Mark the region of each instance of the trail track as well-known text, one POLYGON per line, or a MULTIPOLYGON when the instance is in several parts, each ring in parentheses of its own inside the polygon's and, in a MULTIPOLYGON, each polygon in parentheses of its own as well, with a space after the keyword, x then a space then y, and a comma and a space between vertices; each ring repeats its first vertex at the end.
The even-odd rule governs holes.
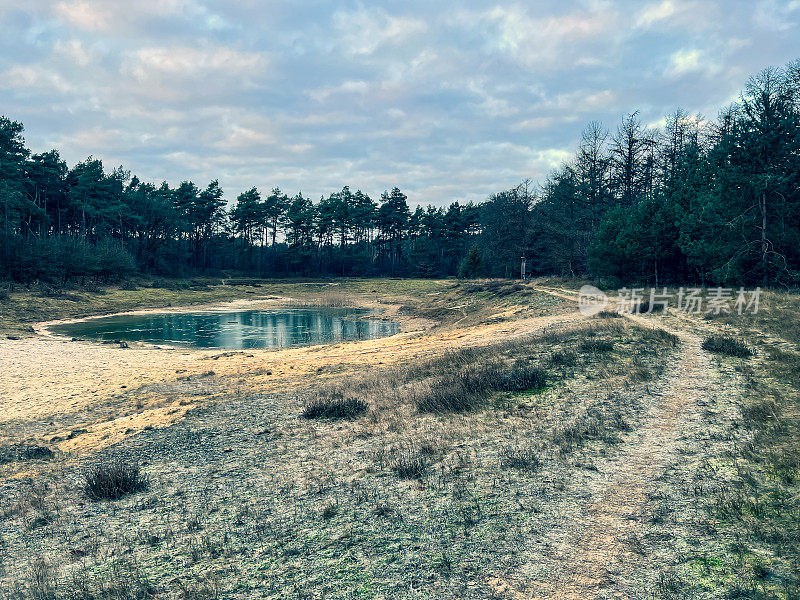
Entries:
MULTIPOLYGON (((566 600, 605 597, 632 599, 641 597, 636 590, 636 573, 647 565, 647 557, 641 553, 638 541, 642 536, 644 522, 652 508, 648 504, 658 479, 669 466, 677 462, 685 439, 699 436, 702 413, 711 396, 720 392, 712 375, 714 368, 708 354, 701 349, 702 338, 694 333, 665 327, 654 317, 626 314, 626 318, 645 327, 659 326, 680 339, 680 357, 659 380, 649 387, 650 393, 642 401, 647 407, 640 425, 627 436, 617 455, 600 469, 601 476, 580 514, 573 515, 572 522, 563 524, 564 529, 574 532, 555 558, 552 565, 555 570, 548 582, 542 582, 533 598, 557 598, 566 600)), ((577 296, 561 290, 544 290, 550 294, 574 301, 577 296)))

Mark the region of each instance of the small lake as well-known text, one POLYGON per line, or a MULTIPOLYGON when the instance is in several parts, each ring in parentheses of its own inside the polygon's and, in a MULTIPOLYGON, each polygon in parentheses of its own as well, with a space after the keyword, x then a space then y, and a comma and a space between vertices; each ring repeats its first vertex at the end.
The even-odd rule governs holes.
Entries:
POLYGON ((49 331, 59 335, 101 341, 115 340, 194 348, 235 349, 274 349, 357 340, 368 340, 392 335, 399 332, 397 324, 371 317, 367 310, 335 308, 282 308, 278 309, 229 312, 206 312, 158 313, 112 316, 50 326, 49 331))

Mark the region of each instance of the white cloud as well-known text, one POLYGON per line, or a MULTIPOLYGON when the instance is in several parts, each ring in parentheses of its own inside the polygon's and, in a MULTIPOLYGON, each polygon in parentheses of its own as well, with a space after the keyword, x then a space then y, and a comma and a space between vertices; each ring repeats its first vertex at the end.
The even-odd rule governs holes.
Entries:
POLYGON ((476 22, 489 24, 489 47, 512 56, 528 69, 534 71, 548 71, 580 63, 584 65, 605 64, 619 41, 619 32, 624 29, 625 18, 612 7, 598 4, 580 12, 541 17, 531 17, 528 12, 518 7, 508 7, 498 6, 476 17, 476 22))
POLYGON ((558 117, 550 116, 545 117, 543 116, 539 116, 526 119, 513 126, 513 130, 528 131, 536 131, 550 128, 560 123, 562 121, 558 117))
POLYGON ((790 2, 771 0, 761 0, 754 5, 754 21, 761 26, 770 29, 777 31, 786 31, 796 27, 797 23, 790 20, 796 17, 794 13, 800 9, 800 1, 794 0, 790 2))
POLYGON ((666 73, 671 76, 680 76, 689 73, 701 71, 707 68, 704 62, 704 56, 702 52, 696 49, 682 49, 673 53, 670 57, 670 62, 666 73))
POLYGON ((267 63, 265 56, 257 53, 237 51, 226 47, 195 48, 185 47, 157 47, 145 48, 136 52, 130 71, 143 82, 156 73, 167 75, 190 76, 201 73, 209 77, 220 72, 230 76, 249 74, 263 70, 267 63))
POLYGON ((353 12, 340 12, 335 14, 333 19, 334 25, 340 34, 340 42, 346 53, 354 55, 371 55, 382 47, 403 45, 412 39, 426 33, 428 29, 428 23, 423 19, 414 17, 398 16, 392 16, 380 9, 363 9, 353 12))
POLYGON ((638 27, 649 27, 655 23, 667 19, 676 13, 676 7, 673 1, 665 0, 657 4, 650 4, 642 10, 636 23, 638 27))
POLYGON ((86 48, 80 39, 71 39, 67 41, 57 40, 54 45, 53 50, 54 54, 64 58, 71 63, 79 66, 84 67, 94 62, 95 58, 94 53, 86 48))
POLYGON ((12 67, 3 73, 2 77, 9 88, 34 89, 41 93, 54 92, 63 94, 75 91, 74 86, 69 83, 66 79, 59 74, 37 65, 31 66, 20 66, 12 67))
POLYGON ((373 86, 368 82, 361 80, 348 80, 334 86, 328 86, 310 91, 309 96, 318 102, 324 102, 334 95, 360 96, 365 96, 373 86))
POLYGON ((90 31, 100 31, 108 29, 111 24, 111 19, 108 11, 104 9, 102 4, 81 0, 74 0, 70 1, 63 1, 56 4, 55 11, 56 15, 68 24, 83 29, 90 31))
POLYGON ((128 0, 60 0, 55 6, 55 15, 66 24, 90 31, 102 31, 112 28, 116 30, 124 29, 133 24, 170 16, 181 15, 200 18, 210 27, 220 27, 224 21, 195 0, 137 0, 135 5, 128 0))
POLYGON ((480 199, 525 177, 541 178, 568 157, 585 122, 603 119, 611 129, 620 115, 640 108, 643 122, 654 123, 676 106, 711 114, 764 65, 785 63, 796 35, 800 0, 643 0, 578 0, 572 3, 507 1, 488 3, 355 1, 346 12, 339 3, 290 3, 210 0, 0 0, 0 67, 3 111, 26 124, 26 137, 35 152, 46 150, 54 139, 70 163, 90 153, 118 159, 142 178, 207 181, 218 176, 230 197, 254 185, 304 191, 316 198, 347 183, 375 195, 398 183, 416 200, 445 203, 454 199, 480 199))
POLYGON ((261 115, 245 111, 227 111, 220 114, 219 123, 212 131, 210 144, 216 148, 232 151, 239 149, 248 150, 254 147, 262 147, 274 144, 276 140, 276 127, 271 120, 261 115))
POLYGON ((234 50, 228 47, 207 45, 202 47, 178 46, 147 47, 137 50, 126 57, 120 69, 120 83, 130 93, 138 97, 164 102, 188 102, 200 107, 224 98, 235 98, 237 94, 264 84, 268 75, 269 60, 265 53, 234 50))
POLYGON ((228 128, 227 133, 224 138, 213 143, 213 147, 231 149, 242 148, 246 149, 258 146, 263 146, 274 142, 275 138, 269 133, 248 128, 237 125, 233 125, 228 128))

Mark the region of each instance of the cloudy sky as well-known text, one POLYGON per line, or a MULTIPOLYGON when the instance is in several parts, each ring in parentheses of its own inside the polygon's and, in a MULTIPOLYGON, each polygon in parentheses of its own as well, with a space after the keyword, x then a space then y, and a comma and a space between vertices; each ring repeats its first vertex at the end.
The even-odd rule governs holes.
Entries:
POLYGON ((749 76, 768 65, 781 65, 800 56, 800 0, 708 1, 704 0, 475 2, 471 0, 342 1, 212 0, 0 0, 0 113, 25 124, 27 144, 37 152, 57 147, 70 165, 92 154, 111 167, 122 164, 145 180, 176 183, 188 178, 202 186, 218 177, 229 199, 252 185, 266 191, 277 185, 291 194, 300 190, 316 199, 347 184, 375 196, 397 184, 413 202, 445 204, 455 200, 478 200, 527 178, 541 180, 574 151, 580 132, 589 120, 599 120, 613 130, 622 114, 640 109, 643 121, 656 124, 677 106, 712 117, 737 96, 749 76))

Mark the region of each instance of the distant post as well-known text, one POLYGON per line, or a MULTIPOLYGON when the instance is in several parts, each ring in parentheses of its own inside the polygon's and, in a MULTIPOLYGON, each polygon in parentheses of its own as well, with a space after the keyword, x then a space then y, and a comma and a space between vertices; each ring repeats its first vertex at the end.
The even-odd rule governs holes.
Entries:
POLYGON ((520 268, 521 275, 521 279, 524 281, 526 278, 526 257, 523 255, 521 258, 521 270, 520 268))

